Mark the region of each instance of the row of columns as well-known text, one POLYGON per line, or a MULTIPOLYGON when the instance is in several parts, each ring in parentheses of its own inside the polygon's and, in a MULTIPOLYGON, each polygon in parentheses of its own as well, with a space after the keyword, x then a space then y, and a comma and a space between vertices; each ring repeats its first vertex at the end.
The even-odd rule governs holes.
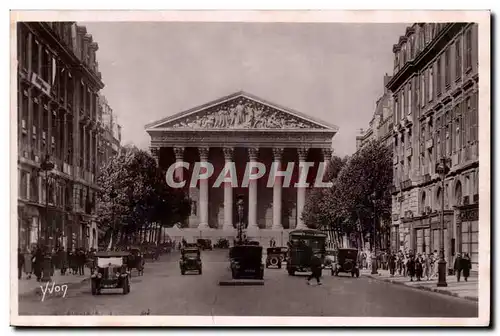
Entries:
MULTIPOLYGON (((282 187, 283 177, 276 175, 273 190, 273 219, 272 230, 282 230, 282 187)), ((257 221, 258 197, 256 180, 250 180, 248 186, 249 190, 248 199, 248 222, 247 231, 254 232, 259 229, 257 221)), ((199 213, 200 221, 198 229, 209 229, 208 219, 209 197, 209 187, 207 179, 201 179, 199 190, 199 213)), ((224 219, 223 230, 233 230, 233 189, 231 183, 225 181, 224 186, 224 219)), ((307 228, 301 217, 305 205, 306 195, 306 187, 297 187, 297 224, 296 229, 303 229, 307 228)), ((276 167, 281 170, 282 159, 284 148, 272 147, 273 155, 273 160, 276 167)), ((255 147, 247 148, 250 164, 257 162, 259 148, 255 147)), ((233 159, 234 147, 223 147, 225 163, 232 162, 233 159)), ((209 147, 198 147, 198 151, 200 156, 200 162, 208 162, 209 147)), ((298 154, 300 167, 305 162, 308 152, 308 148, 298 148, 298 154)), ((184 157, 184 147, 174 147, 174 151, 176 162, 182 162, 184 157)), ((325 165, 331 160, 332 153, 332 149, 323 149, 323 154, 325 165)), ((177 181, 183 180, 183 168, 178 168, 175 172, 174 177, 177 181)), ((152 151, 154 156, 158 159, 159 150, 156 148, 152 151)))

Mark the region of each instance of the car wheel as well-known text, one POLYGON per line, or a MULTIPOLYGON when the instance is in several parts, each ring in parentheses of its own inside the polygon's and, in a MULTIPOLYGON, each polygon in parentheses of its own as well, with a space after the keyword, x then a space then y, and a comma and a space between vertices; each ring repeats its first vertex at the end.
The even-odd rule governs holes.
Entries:
POLYGON ((269 268, 269 264, 267 262, 266 264, 266 268, 269 268))
POLYGON ((185 275, 185 270, 183 269, 181 269, 181 275, 185 275))
POLYGON ((351 276, 354 277, 355 276, 354 272, 351 272, 351 276))
POLYGON ((91 286, 91 291, 92 295, 97 295, 98 290, 97 289, 96 285, 94 281, 92 281, 91 286))
POLYGON ((356 277, 360 278, 359 277, 360 273, 358 269, 356 272, 356 277))
POLYGON ((288 269, 288 273, 290 276, 294 276, 295 274, 295 270, 291 268, 288 269))
POLYGON ((282 265, 280 261, 278 264, 278 268, 281 269, 282 267, 282 265))
POLYGON ((202 273, 202 269, 200 267, 199 272, 200 276, 202 273))

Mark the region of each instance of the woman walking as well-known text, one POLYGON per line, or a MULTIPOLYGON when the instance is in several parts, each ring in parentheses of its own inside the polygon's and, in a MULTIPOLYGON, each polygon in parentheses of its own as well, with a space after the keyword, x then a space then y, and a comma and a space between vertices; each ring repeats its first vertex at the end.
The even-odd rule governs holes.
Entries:
POLYGON ((29 249, 26 249, 25 253, 24 254, 24 271, 27 277, 27 279, 31 279, 31 275, 33 271, 32 266, 32 254, 29 249))
POLYGON ((464 278, 466 282, 470 274, 471 265, 471 261, 469 256, 468 253, 464 253, 464 255, 461 260, 461 270, 462 268, 464 278))

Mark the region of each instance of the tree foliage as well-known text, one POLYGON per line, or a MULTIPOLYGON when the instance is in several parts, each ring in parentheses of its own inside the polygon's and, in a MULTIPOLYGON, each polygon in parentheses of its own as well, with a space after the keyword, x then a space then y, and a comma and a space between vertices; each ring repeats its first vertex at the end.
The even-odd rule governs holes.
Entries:
MULTIPOLYGON (((344 161, 337 157, 333 158, 328 172, 333 182, 333 187, 326 189, 313 190, 308 197, 303 215, 304 222, 310 227, 322 227, 339 234, 348 234, 360 231, 363 235, 372 231, 373 223, 378 223, 380 219, 385 220, 390 219, 391 209, 391 202, 390 187, 392 183, 392 153, 382 142, 373 141, 357 152, 351 157, 344 161)), ((377 230, 382 229, 378 226, 377 230)))
POLYGON ((163 175, 157 165, 153 157, 147 152, 131 146, 125 148, 121 154, 112 158, 102 169, 98 178, 98 183, 100 190, 97 197, 98 203, 97 210, 100 228, 113 234, 120 232, 128 236, 154 223, 159 223, 163 226, 168 227, 187 217, 190 212, 190 201, 181 189, 173 189, 168 186, 163 175))

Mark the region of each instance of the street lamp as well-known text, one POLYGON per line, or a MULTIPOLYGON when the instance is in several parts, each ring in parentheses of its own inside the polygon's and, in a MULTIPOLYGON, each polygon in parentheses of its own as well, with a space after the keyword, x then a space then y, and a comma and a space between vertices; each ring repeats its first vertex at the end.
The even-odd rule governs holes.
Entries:
POLYGON ((372 269, 371 274, 374 275, 378 274, 377 265, 376 241, 376 217, 375 200, 376 194, 374 191, 371 195, 372 204, 373 208, 373 238, 372 255, 371 259, 372 263, 372 269))
POLYGON ((113 237, 115 233, 116 228, 115 223, 114 212, 115 198, 118 196, 115 190, 112 188, 109 195, 112 202, 112 228, 111 243, 110 248, 112 247, 113 237))
POLYGON ((436 173, 440 174, 442 186, 441 195, 441 202, 440 237, 440 258, 438 262, 438 280, 437 287, 447 287, 446 276, 446 262, 444 254, 444 204, 445 182, 445 178, 448 173, 450 169, 448 165, 449 159, 442 157, 439 163, 436 164, 436 173))
POLYGON ((238 224, 238 242, 241 244, 243 240, 243 221, 244 207, 244 203, 243 196, 241 195, 239 195, 237 201, 236 206, 237 204, 237 211, 239 219, 238 224))
MULTIPOLYGON (((43 264, 43 274, 42 281, 47 282, 51 282, 51 272, 52 270, 50 249, 48 245, 49 235, 49 220, 48 222, 49 206, 48 202, 49 194, 49 177, 48 173, 54 169, 54 164, 50 160, 49 154, 46 154, 44 159, 40 165, 40 169, 45 172, 45 224, 44 241, 44 245, 45 252, 43 264)), ((40 232, 39 234, 39 243, 40 241, 40 232)))

